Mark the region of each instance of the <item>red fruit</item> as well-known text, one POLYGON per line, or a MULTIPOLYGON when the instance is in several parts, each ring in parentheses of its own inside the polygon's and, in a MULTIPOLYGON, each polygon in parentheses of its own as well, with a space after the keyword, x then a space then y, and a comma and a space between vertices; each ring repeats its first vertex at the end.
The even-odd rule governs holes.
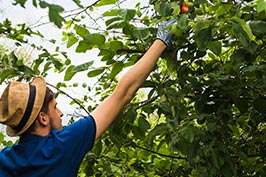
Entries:
POLYGON ((189 6, 185 3, 182 3, 180 8, 180 12, 181 14, 185 13, 189 10, 189 6))

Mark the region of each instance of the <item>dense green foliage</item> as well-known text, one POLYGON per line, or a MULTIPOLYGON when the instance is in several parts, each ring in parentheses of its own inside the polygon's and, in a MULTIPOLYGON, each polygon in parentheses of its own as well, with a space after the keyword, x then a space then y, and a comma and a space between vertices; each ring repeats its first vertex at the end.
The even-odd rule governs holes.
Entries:
MULTIPOLYGON (((185 1, 194 9, 192 13, 179 15, 179 5, 177 1, 150 0, 149 6, 142 6, 141 2, 131 7, 121 9, 119 0, 103 0, 89 6, 85 6, 78 0, 73 0, 80 9, 80 13, 69 20, 62 16, 63 8, 59 5, 51 4, 47 2, 33 0, 33 5, 37 8, 49 8, 48 14, 50 21, 62 30, 62 38, 68 48, 75 48, 76 52, 80 53, 97 48, 99 57, 105 65, 99 68, 93 67, 94 63, 90 61, 77 66, 71 63, 66 52, 55 51, 58 54, 51 54, 43 47, 33 44, 40 52, 39 56, 30 63, 26 64, 12 52, 8 54, 1 53, 0 68, 0 83, 4 82, 12 78, 28 79, 33 75, 44 75, 54 70, 58 72, 64 73, 64 81, 58 83, 58 87, 67 87, 66 81, 71 81, 76 73, 86 73, 84 77, 98 77, 98 85, 93 88, 88 84, 78 83, 83 85, 84 89, 95 90, 95 94, 100 98, 96 103, 104 99, 115 88, 118 74, 138 60, 152 43, 156 36, 157 24, 165 19, 176 18, 178 22, 172 26, 173 40, 171 44, 164 53, 161 60, 132 102, 126 106, 112 126, 108 130, 95 144, 94 149, 87 154, 80 169, 80 176, 182 176, 209 177, 254 176, 261 177, 266 176, 266 124, 265 120, 266 106, 266 0, 238 0, 212 1, 203 0, 185 1), (105 6, 112 7, 102 13, 100 18, 96 20, 103 19, 105 27, 92 29, 85 23, 87 18, 93 18, 88 14, 105 6)), ((25 39, 30 36, 42 37, 42 35, 23 24, 14 27, 8 19, 0 23, 0 31, 1 35, 13 40, 19 45, 29 42, 25 39)), ((76 99, 91 111, 95 106, 87 103, 91 98, 85 97, 76 99)), ((24 7, 26 0, 14 0, 15 4, 24 7)))

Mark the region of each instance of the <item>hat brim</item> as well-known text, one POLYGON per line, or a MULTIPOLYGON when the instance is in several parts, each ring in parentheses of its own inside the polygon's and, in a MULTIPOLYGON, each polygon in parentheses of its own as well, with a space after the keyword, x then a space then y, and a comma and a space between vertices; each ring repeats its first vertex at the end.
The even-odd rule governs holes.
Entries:
POLYGON ((9 136, 18 136, 22 134, 30 127, 37 117, 43 105, 44 100, 46 92, 46 82, 44 78, 40 77, 35 77, 30 84, 35 86, 36 88, 36 94, 33 108, 29 118, 26 124, 20 131, 16 131, 9 126, 7 126, 6 131, 9 136))

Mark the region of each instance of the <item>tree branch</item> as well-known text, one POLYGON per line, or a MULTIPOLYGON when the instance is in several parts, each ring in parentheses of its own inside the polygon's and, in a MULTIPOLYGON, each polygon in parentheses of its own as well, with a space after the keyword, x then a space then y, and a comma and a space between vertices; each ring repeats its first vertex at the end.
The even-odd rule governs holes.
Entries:
POLYGON ((169 158, 178 159, 186 160, 188 159, 180 156, 174 156, 166 154, 161 153, 148 149, 144 147, 142 147, 134 143, 133 147, 137 147, 138 148, 149 152, 154 154, 158 154, 157 155, 169 158))
POLYGON ((77 104, 89 115, 91 114, 86 110, 84 106, 83 106, 74 98, 62 90, 51 84, 47 83, 46 84, 56 89, 60 92, 62 93, 71 99, 77 104))

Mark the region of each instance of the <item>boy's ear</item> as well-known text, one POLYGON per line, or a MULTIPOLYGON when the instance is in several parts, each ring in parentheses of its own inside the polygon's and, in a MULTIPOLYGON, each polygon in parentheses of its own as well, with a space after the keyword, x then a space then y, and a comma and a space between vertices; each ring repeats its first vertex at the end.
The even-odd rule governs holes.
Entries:
POLYGON ((47 115, 48 114, 43 113, 45 112, 40 112, 38 115, 37 119, 40 124, 44 126, 47 126, 49 123, 49 119, 47 115))

